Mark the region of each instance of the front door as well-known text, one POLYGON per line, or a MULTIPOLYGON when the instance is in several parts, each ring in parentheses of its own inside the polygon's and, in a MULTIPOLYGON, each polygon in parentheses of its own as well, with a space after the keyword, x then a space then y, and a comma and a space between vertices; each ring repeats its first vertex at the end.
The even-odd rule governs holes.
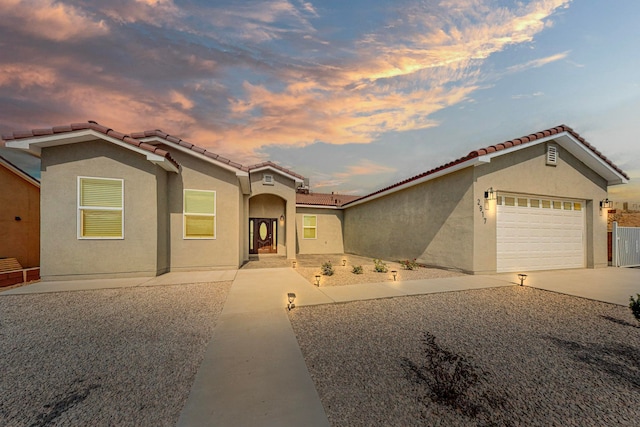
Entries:
POLYGON ((267 218, 250 218, 249 222, 250 244, 250 254, 277 253, 277 238, 276 234, 277 226, 277 219, 267 218))

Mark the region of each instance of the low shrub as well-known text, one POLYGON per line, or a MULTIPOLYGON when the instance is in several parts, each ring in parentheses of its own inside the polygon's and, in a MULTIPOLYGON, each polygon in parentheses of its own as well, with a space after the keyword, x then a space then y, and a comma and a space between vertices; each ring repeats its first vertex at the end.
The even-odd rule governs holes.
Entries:
POLYGON ((358 266, 353 266, 352 273, 355 274, 363 274, 363 267, 360 265, 356 265, 358 266))
POLYGON ((399 261, 399 262, 405 270, 415 270, 419 268, 419 266, 415 258, 412 260, 407 260, 399 261))
POLYGON ((323 263, 321 269, 322 274, 325 275, 330 276, 334 274, 334 269, 330 261, 326 261, 328 262, 323 263))
POLYGON ((630 297, 630 302, 629 306, 635 318, 640 322, 640 294, 637 294, 637 298, 635 300, 633 296, 630 297))
POLYGON ((388 270, 388 268, 386 264, 380 259, 375 259, 373 260, 374 264, 374 271, 377 272, 382 273, 386 273, 388 270))

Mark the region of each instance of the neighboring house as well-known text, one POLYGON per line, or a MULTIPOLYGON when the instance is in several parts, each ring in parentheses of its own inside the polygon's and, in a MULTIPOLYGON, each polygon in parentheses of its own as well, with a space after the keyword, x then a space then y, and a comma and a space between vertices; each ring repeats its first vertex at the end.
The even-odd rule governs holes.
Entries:
POLYGON ((16 258, 23 268, 30 268, 39 266, 40 259, 39 255, 40 227, 40 182, 36 179, 0 155, 0 258, 16 258))
POLYGON ((126 135, 92 122, 4 135, 7 147, 22 149, 42 158, 42 219, 41 274, 44 279, 55 279, 157 275, 168 271, 237 268, 253 254, 273 253, 292 259, 298 254, 349 253, 388 259, 416 258, 425 264, 475 273, 607 266, 606 215, 600 215, 600 201, 607 198, 607 186, 626 182, 629 178, 570 128, 561 126, 473 152, 461 159, 363 197, 309 193, 304 177, 270 162, 246 167, 158 130, 126 135))

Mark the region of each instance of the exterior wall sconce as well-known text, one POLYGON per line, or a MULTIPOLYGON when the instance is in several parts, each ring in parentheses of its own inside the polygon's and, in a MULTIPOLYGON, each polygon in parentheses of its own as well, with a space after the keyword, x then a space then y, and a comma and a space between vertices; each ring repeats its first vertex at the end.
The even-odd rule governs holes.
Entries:
POLYGON ((346 266, 346 264, 347 260, 343 258, 342 261, 342 266, 346 266))
POLYGON ((280 224, 283 225, 284 225, 285 220, 285 216, 283 215, 282 214, 279 218, 280 224))
POLYGON ((610 201, 607 197, 599 202, 599 208, 600 206, 599 213, 602 217, 603 211, 603 209, 610 209, 613 207, 613 203, 614 202, 610 201))
POLYGON ((288 300, 288 304, 287 307, 290 312, 295 306, 294 301, 296 297, 296 294, 294 293, 288 293, 287 296, 288 300))
POLYGON ((315 275, 316 285, 317 286, 319 287, 320 285, 320 280, 321 276, 319 275, 315 275))
POLYGON ((489 189, 484 192, 484 196, 485 200, 495 200, 496 198, 496 193, 491 186, 489 189))
POLYGON ((489 189, 484 192, 484 209, 488 211, 490 208, 490 201, 495 200, 496 200, 496 193, 491 186, 489 189))
POLYGON ((393 276, 393 280, 396 281, 397 274, 397 270, 392 270, 391 272, 393 276))
POLYGON ((294 260, 292 263, 292 268, 294 268, 295 270, 297 263, 297 261, 294 260))
POLYGON ((527 274, 523 274, 521 273, 517 275, 520 281, 520 286, 523 286, 523 282, 527 279, 527 274))

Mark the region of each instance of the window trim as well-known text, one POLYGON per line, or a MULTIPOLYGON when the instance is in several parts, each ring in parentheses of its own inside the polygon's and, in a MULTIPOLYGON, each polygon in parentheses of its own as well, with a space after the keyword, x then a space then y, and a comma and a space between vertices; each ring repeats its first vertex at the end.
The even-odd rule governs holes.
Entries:
POLYGON ((183 212, 182 216, 183 228, 183 240, 217 240, 217 194, 215 190, 209 190, 189 189, 185 188, 183 191, 183 212), (186 191, 196 192, 213 193, 214 195, 214 205, 213 214, 190 213, 186 212, 186 191), (213 236, 187 236, 186 231, 186 227, 187 223, 186 219, 187 215, 194 216, 213 217, 213 236))
POLYGON ((77 176, 77 199, 76 203, 77 211, 77 240, 124 240, 125 236, 124 234, 125 226, 124 203, 124 179, 120 178, 92 177, 94 176, 77 176), (84 179, 88 179, 112 181, 119 181, 121 184, 121 207, 107 207, 85 206, 81 205, 81 181, 84 179), (121 236, 82 236, 82 214, 83 210, 121 211, 121 236))
POLYGON ((303 240, 317 240, 318 236, 318 224, 317 215, 305 214, 303 214, 302 219, 302 234, 303 240), (306 226, 305 223, 305 217, 314 217, 315 219, 315 226, 306 226), (305 237, 305 229, 313 229, 315 230, 314 237, 305 237))

